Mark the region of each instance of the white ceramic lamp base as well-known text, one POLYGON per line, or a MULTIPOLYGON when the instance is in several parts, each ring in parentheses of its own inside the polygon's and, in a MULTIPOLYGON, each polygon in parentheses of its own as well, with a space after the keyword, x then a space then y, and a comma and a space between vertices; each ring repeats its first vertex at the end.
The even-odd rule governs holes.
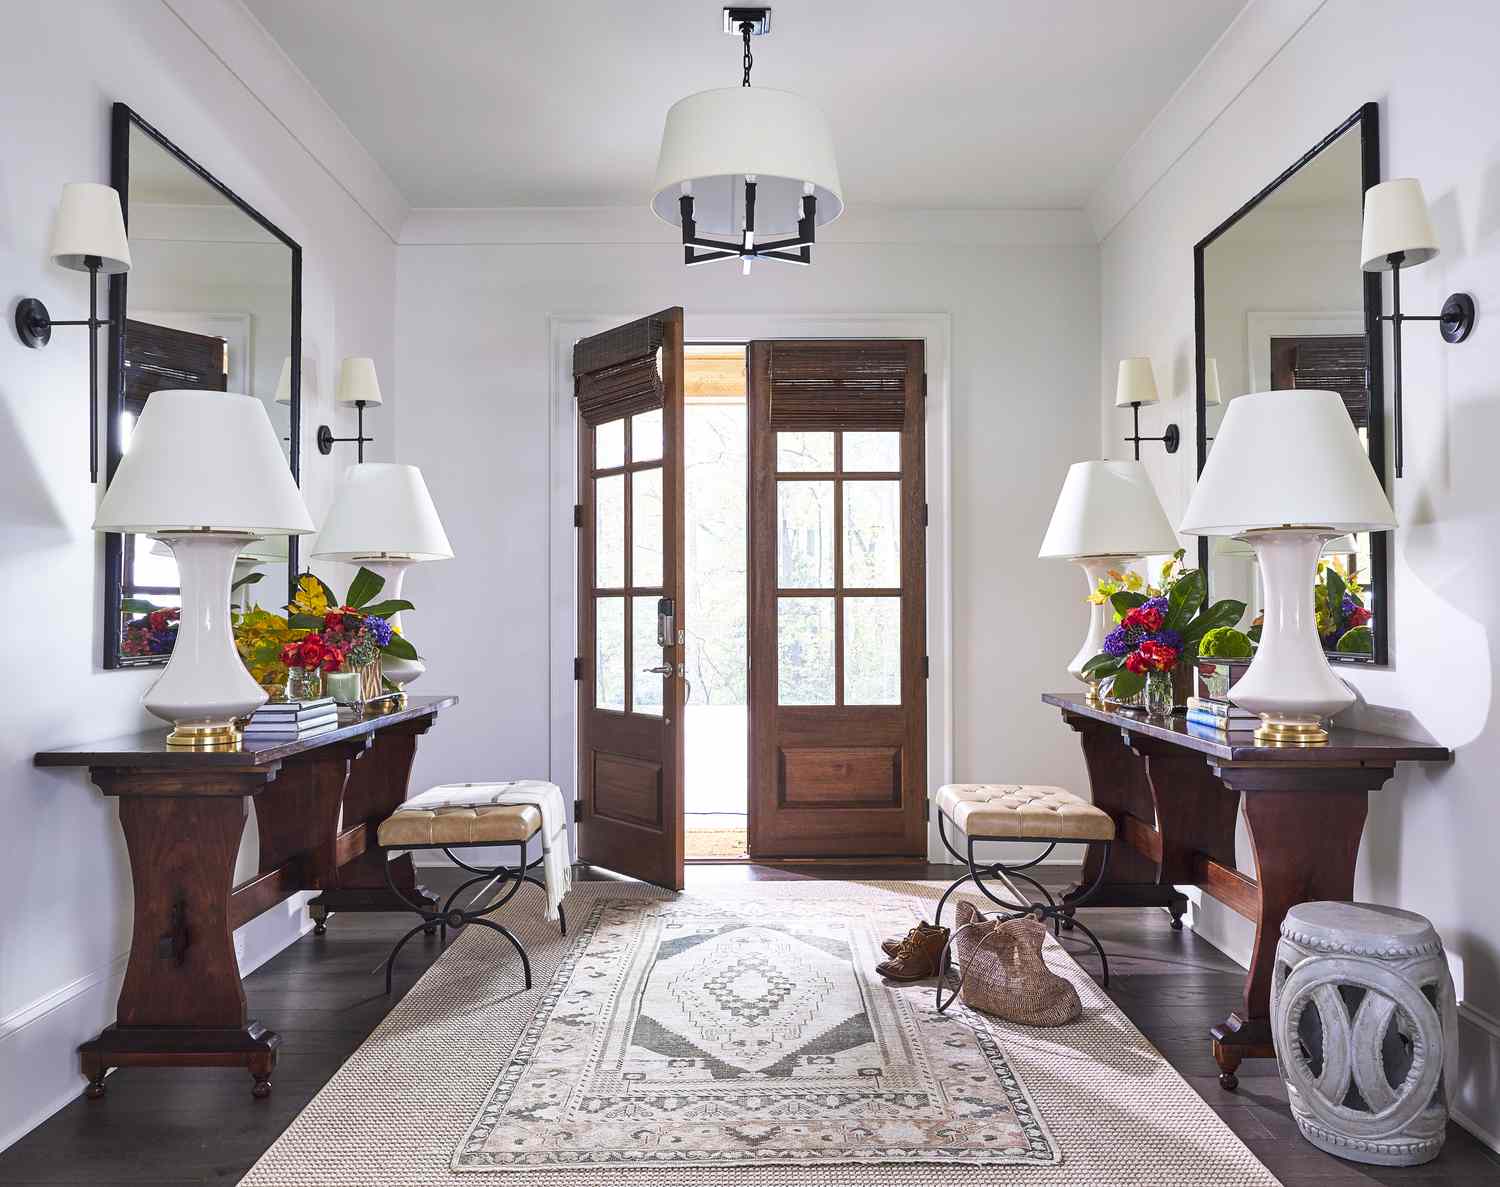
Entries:
POLYGON ((145 709, 175 726, 166 743, 173 747, 209 749, 233 746, 241 739, 234 720, 252 712, 268 700, 265 692, 250 675, 234 646, 230 607, 230 588, 237 555, 254 536, 243 533, 213 532, 181 532, 154 536, 170 547, 178 567, 182 600, 177 639, 165 669, 143 698, 145 709))
MULTIPOLYGON (((376 600, 383 600, 400 598, 406 569, 417 562, 408 559, 377 558, 357 560, 350 563, 370 569, 385 580, 385 584, 376 600)), ((420 677, 425 671, 425 666, 420 659, 404 659, 386 655, 381 657, 381 669, 383 676, 401 688, 420 677)), ((392 616, 390 620, 393 628, 400 628, 400 613, 392 616)))
POLYGON ((1317 561, 1324 543, 1340 533, 1318 528, 1253 530, 1244 536, 1255 549, 1265 590, 1266 605, 1260 643, 1250 667, 1231 690, 1230 699, 1236 704, 1260 715, 1263 723, 1256 733, 1257 741, 1282 744, 1315 745, 1328 741, 1322 722, 1348 708, 1356 697, 1330 667, 1316 629, 1314 590, 1317 561))
MULTIPOLYGON (((1090 619, 1087 634, 1080 649, 1068 666, 1068 671, 1074 678, 1093 686, 1083 673, 1083 666, 1102 651, 1104 640, 1116 625, 1112 606, 1106 602, 1098 605, 1090 605, 1090 619)), ((1085 573, 1089 594, 1093 593, 1099 581, 1106 577, 1110 569, 1121 571, 1140 558, 1134 556, 1077 557, 1075 561, 1085 573)))

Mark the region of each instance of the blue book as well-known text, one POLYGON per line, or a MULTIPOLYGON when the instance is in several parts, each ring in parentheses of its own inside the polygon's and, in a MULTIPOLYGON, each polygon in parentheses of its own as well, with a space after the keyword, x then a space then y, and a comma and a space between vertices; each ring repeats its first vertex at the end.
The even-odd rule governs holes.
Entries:
POLYGON ((1229 719, 1205 710, 1189 708, 1186 714, 1186 719, 1190 724, 1203 726, 1220 733, 1253 733, 1259 724, 1259 719, 1229 719))

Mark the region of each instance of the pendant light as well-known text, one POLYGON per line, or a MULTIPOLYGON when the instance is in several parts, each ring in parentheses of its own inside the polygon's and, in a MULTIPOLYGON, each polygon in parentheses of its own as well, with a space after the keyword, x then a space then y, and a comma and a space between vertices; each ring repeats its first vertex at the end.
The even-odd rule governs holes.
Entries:
POLYGON ((809 265, 816 227, 836 219, 844 210, 831 133, 824 115, 806 99, 788 92, 751 86, 752 37, 770 32, 770 8, 725 7, 724 32, 739 35, 744 48, 741 86, 704 91, 679 100, 667 113, 651 208, 664 221, 681 226, 685 265, 738 257, 746 275, 755 257, 809 265))

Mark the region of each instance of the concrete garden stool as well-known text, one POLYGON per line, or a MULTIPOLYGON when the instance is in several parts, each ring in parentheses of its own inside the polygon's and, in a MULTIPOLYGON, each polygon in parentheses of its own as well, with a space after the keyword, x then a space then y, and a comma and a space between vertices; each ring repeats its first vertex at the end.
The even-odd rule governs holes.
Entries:
MULTIPOLYGON (((1087 937, 1100 958, 1103 985, 1108 986, 1108 963, 1102 944, 1090 929, 1073 918, 1072 911, 1095 893, 1103 878, 1115 832, 1114 822, 1107 813, 1060 787, 1006 784, 956 784, 940 787, 936 797, 940 838, 949 852, 969 870, 947 889, 939 902, 932 922, 939 923, 948 898, 963 884, 971 881, 983 895, 1003 909, 1002 920, 1031 915, 1044 924, 1050 921, 1056 930, 1063 926, 1075 926, 1087 937), (1042 862, 1061 843, 1103 844, 1104 849, 1093 884, 1066 905, 1059 904, 1041 883, 1024 872, 1042 862), (1028 841, 1046 844, 1042 853, 1020 864, 978 863, 974 851, 977 842, 1028 841), (948 827, 955 828, 966 837, 966 849, 961 854, 948 837, 948 827), (1042 897, 1029 899, 1019 892, 1013 878, 1026 883, 1042 897), (1000 883, 1015 899, 1000 898, 985 882, 1000 883)), ((939 968, 940 985, 947 969, 939 968)))
MULTIPOLYGON (((497 931, 511 943, 520 957, 527 991, 533 987, 529 959, 517 936, 489 916, 509 902, 526 881, 545 890, 544 883, 527 872, 543 861, 540 857, 528 865, 526 855, 528 843, 542 831, 542 812, 531 804, 496 804, 485 801, 493 798, 494 786, 480 783, 468 796, 459 787, 445 788, 443 805, 426 808, 410 800, 379 825, 378 840, 381 850, 441 849, 457 866, 475 875, 451 892, 440 908, 433 909, 407 898, 391 879, 390 862, 385 863, 387 884, 393 893, 422 918, 394 946, 385 963, 386 993, 391 993, 393 963, 405 943, 420 931, 440 930, 444 946, 450 930, 457 931, 472 923, 497 931), (454 849, 493 847, 514 851, 514 860, 491 867, 476 866, 458 857, 454 849), (463 892, 480 883, 485 883, 462 907, 456 905, 463 892), (497 884, 503 887, 510 885, 487 904, 474 909, 497 884)), ((566 936, 566 921, 559 907, 561 932, 566 936)))
POLYGON ((1447 1120, 1445 1060, 1452 1061, 1456 1024, 1454 989, 1439 935, 1421 915, 1385 906, 1342 902, 1311 902, 1292 907, 1283 920, 1270 993, 1272 1035, 1291 1110, 1304 1138, 1325 1152, 1359 1162, 1394 1166, 1420 1165, 1435 1158, 1443 1146, 1447 1120))

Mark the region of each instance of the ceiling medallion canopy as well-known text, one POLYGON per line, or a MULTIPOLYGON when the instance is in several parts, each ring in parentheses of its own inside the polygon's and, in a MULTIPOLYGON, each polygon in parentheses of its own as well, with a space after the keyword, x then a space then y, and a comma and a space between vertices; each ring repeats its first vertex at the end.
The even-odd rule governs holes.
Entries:
POLYGON ((658 165, 652 209, 662 220, 681 227, 685 263, 690 265, 738 257, 746 275, 755 257, 809 265, 816 226, 833 221, 844 209, 830 129, 822 113, 804 98, 789 92, 751 87, 751 37, 770 32, 770 8, 725 7, 724 32, 737 34, 743 42, 743 73, 740 86, 703 91, 680 100, 668 110, 658 165), (758 223, 781 229, 758 230, 758 223))

